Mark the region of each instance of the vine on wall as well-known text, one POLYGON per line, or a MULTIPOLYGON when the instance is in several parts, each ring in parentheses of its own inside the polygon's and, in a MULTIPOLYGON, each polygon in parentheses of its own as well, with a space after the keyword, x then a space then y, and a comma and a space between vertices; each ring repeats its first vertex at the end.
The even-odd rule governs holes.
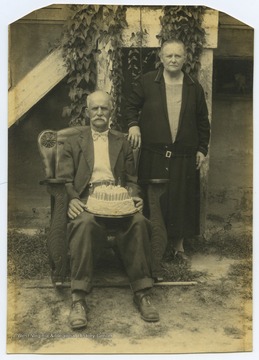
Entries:
POLYGON ((164 13, 160 20, 161 24, 161 30, 157 37, 159 38, 161 44, 165 41, 171 38, 176 38, 181 40, 185 44, 187 52, 187 60, 185 66, 185 70, 186 72, 196 76, 200 67, 200 56, 202 52, 205 41, 205 31, 202 26, 202 23, 205 10, 205 6, 164 6, 163 9, 164 13))
POLYGON ((110 77, 112 81, 112 94, 115 101, 115 110, 114 117, 117 118, 116 113, 120 110, 119 106, 121 94, 121 85, 123 80, 121 56, 122 40, 121 34, 123 29, 127 26, 126 19, 126 9, 124 6, 94 5, 71 5, 71 9, 73 13, 72 17, 68 20, 67 27, 62 42, 63 54, 68 71, 69 97, 71 101, 70 105, 65 107, 62 115, 70 117, 70 125, 80 125, 85 124, 86 114, 86 104, 85 100, 87 95, 96 89, 97 81, 97 66, 98 56, 100 53, 99 45, 100 43, 103 51, 107 50, 107 59, 112 62, 110 77))
POLYGON ((139 29, 136 29, 136 32, 132 32, 130 40, 131 42, 131 47, 128 53, 128 70, 130 71, 133 82, 138 79, 138 77, 142 74, 143 70, 143 55, 142 50, 145 45, 147 41, 147 39, 148 33, 146 29, 143 29, 142 18, 142 7, 140 7, 139 16, 139 29))
POLYGON ((116 128, 120 129, 120 125, 118 123, 121 116, 122 90, 124 77, 123 76, 122 59, 123 55, 122 48, 123 48, 122 31, 127 27, 126 16, 126 6, 117 6, 117 11, 115 12, 114 23, 113 27, 109 22, 109 31, 106 33, 109 34, 111 47, 109 51, 109 59, 112 63, 112 66, 110 74, 110 78, 112 81, 112 85, 111 94, 113 98, 114 102, 114 109, 112 117, 112 125, 116 128))

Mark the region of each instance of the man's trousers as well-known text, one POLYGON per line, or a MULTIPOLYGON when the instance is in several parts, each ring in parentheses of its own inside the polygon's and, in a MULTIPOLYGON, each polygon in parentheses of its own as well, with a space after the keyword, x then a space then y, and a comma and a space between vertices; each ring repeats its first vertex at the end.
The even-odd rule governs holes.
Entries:
MULTIPOLYGON (((152 287, 153 283, 151 276, 151 254, 150 241, 151 231, 150 222, 141 213, 137 213, 132 216, 119 219, 112 219, 112 223, 116 229, 116 243, 123 263, 130 282, 131 287, 134 292, 140 290, 152 287)), ((109 219, 102 219, 84 211, 73 220, 69 220, 68 227, 68 236, 71 260, 71 291, 80 290, 90 292, 92 285, 94 258, 94 254, 104 243, 107 237, 107 224, 109 227, 109 219)))

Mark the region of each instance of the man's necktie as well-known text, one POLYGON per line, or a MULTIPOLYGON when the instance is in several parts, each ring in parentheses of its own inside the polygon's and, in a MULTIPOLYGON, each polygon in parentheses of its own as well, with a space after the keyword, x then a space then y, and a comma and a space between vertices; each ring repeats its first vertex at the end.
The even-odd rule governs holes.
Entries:
POLYGON ((107 141, 108 136, 108 132, 104 131, 106 132, 99 133, 101 132, 93 132, 92 135, 93 141, 95 141, 99 139, 102 139, 103 141, 107 141))

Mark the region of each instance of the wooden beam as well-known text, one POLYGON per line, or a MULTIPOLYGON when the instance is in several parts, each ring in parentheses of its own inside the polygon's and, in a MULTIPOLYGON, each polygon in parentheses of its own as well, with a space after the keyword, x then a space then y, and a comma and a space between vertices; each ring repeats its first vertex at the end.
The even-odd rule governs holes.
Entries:
POLYGON ((8 103, 8 127, 12 126, 16 121, 20 118, 34 105, 42 98, 56 85, 67 75, 67 72, 62 55, 62 51, 59 47, 51 53, 45 58, 34 68, 14 87, 9 90, 8 103))
POLYGON ((63 4, 55 4, 57 5, 53 5, 38 9, 34 11, 33 11, 17 21, 20 23, 39 23, 41 22, 46 23, 50 23, 65 22, 68 18, 73 13, 70 9, 68 5, 63 4))
MULTIPOLYGON (((130 287, 130 283, 129 282, 124 280, 120 281, 116 281, 116 278, 115 281, 105 281, 93 282, 93 287, 103 288, 110 287, 130 287)), ((198 282, 196 281, 162 281, 164 282, 159 282, 152 284, 155 286, 193 286, 198 284, 198 282)), ((37 280, 33 282, 33 285, 25 285, 25 288, 27 288, 31 289, 36 288, 49 289, 54 287, 53 283, 42 281, 37 281, 37 280)), ((55 286, 59 289, 71 288, 71 285, 69 281, 68 282, 55 284, 57 285, 55 286)))
MULTIPOLYGON (((204 89, 209 115, 209 120, 212 121, 212 93, 213 65, 213 49, 204 49, 200 60, 201 66, 199 74, 199 80, 204 89)), ((208 154, 200 170, 200 235, 205 236, 206 230, 207 208, 208 186, 209 162, 209 154, 208 154)))
MULTIPOLYGON (((147 31, 147 36, 144 36, 142 43, 142 47, 159 47, 160 45, 157 35, 160 33, 161 29, 160 17, 163 16, 163 12, 162 7, 158 8, 148 7, 150 6, 136 7, 127 7, 126 18, 128 26, 123 32, 122 36, 125 47, 138 47, 138 38, 131 35, 140 30, 140 20, 142 25, 142 29, 147 31)), ((206 35, 205 40, 204 48, 217 48, 218 24, 218 11, 211 9, 207 8, 205 12, 202 25, 205 30, 206 35)))

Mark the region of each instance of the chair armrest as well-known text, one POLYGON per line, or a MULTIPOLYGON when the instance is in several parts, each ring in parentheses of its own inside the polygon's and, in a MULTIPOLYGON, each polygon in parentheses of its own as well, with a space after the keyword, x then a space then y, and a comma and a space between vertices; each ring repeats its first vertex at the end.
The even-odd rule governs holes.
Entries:
POLYGON ((169 181, 169 179, 150 179, 146 180, 142 180, 138 182, 141 184, 161 184, 168 183, 169 181))
POLYGON ((42 180, 39 182, 41 186, 42 185, 55 184, 65 184, 67 182, 65 178, 53 178, 49 179, 46 179, 42 180))

